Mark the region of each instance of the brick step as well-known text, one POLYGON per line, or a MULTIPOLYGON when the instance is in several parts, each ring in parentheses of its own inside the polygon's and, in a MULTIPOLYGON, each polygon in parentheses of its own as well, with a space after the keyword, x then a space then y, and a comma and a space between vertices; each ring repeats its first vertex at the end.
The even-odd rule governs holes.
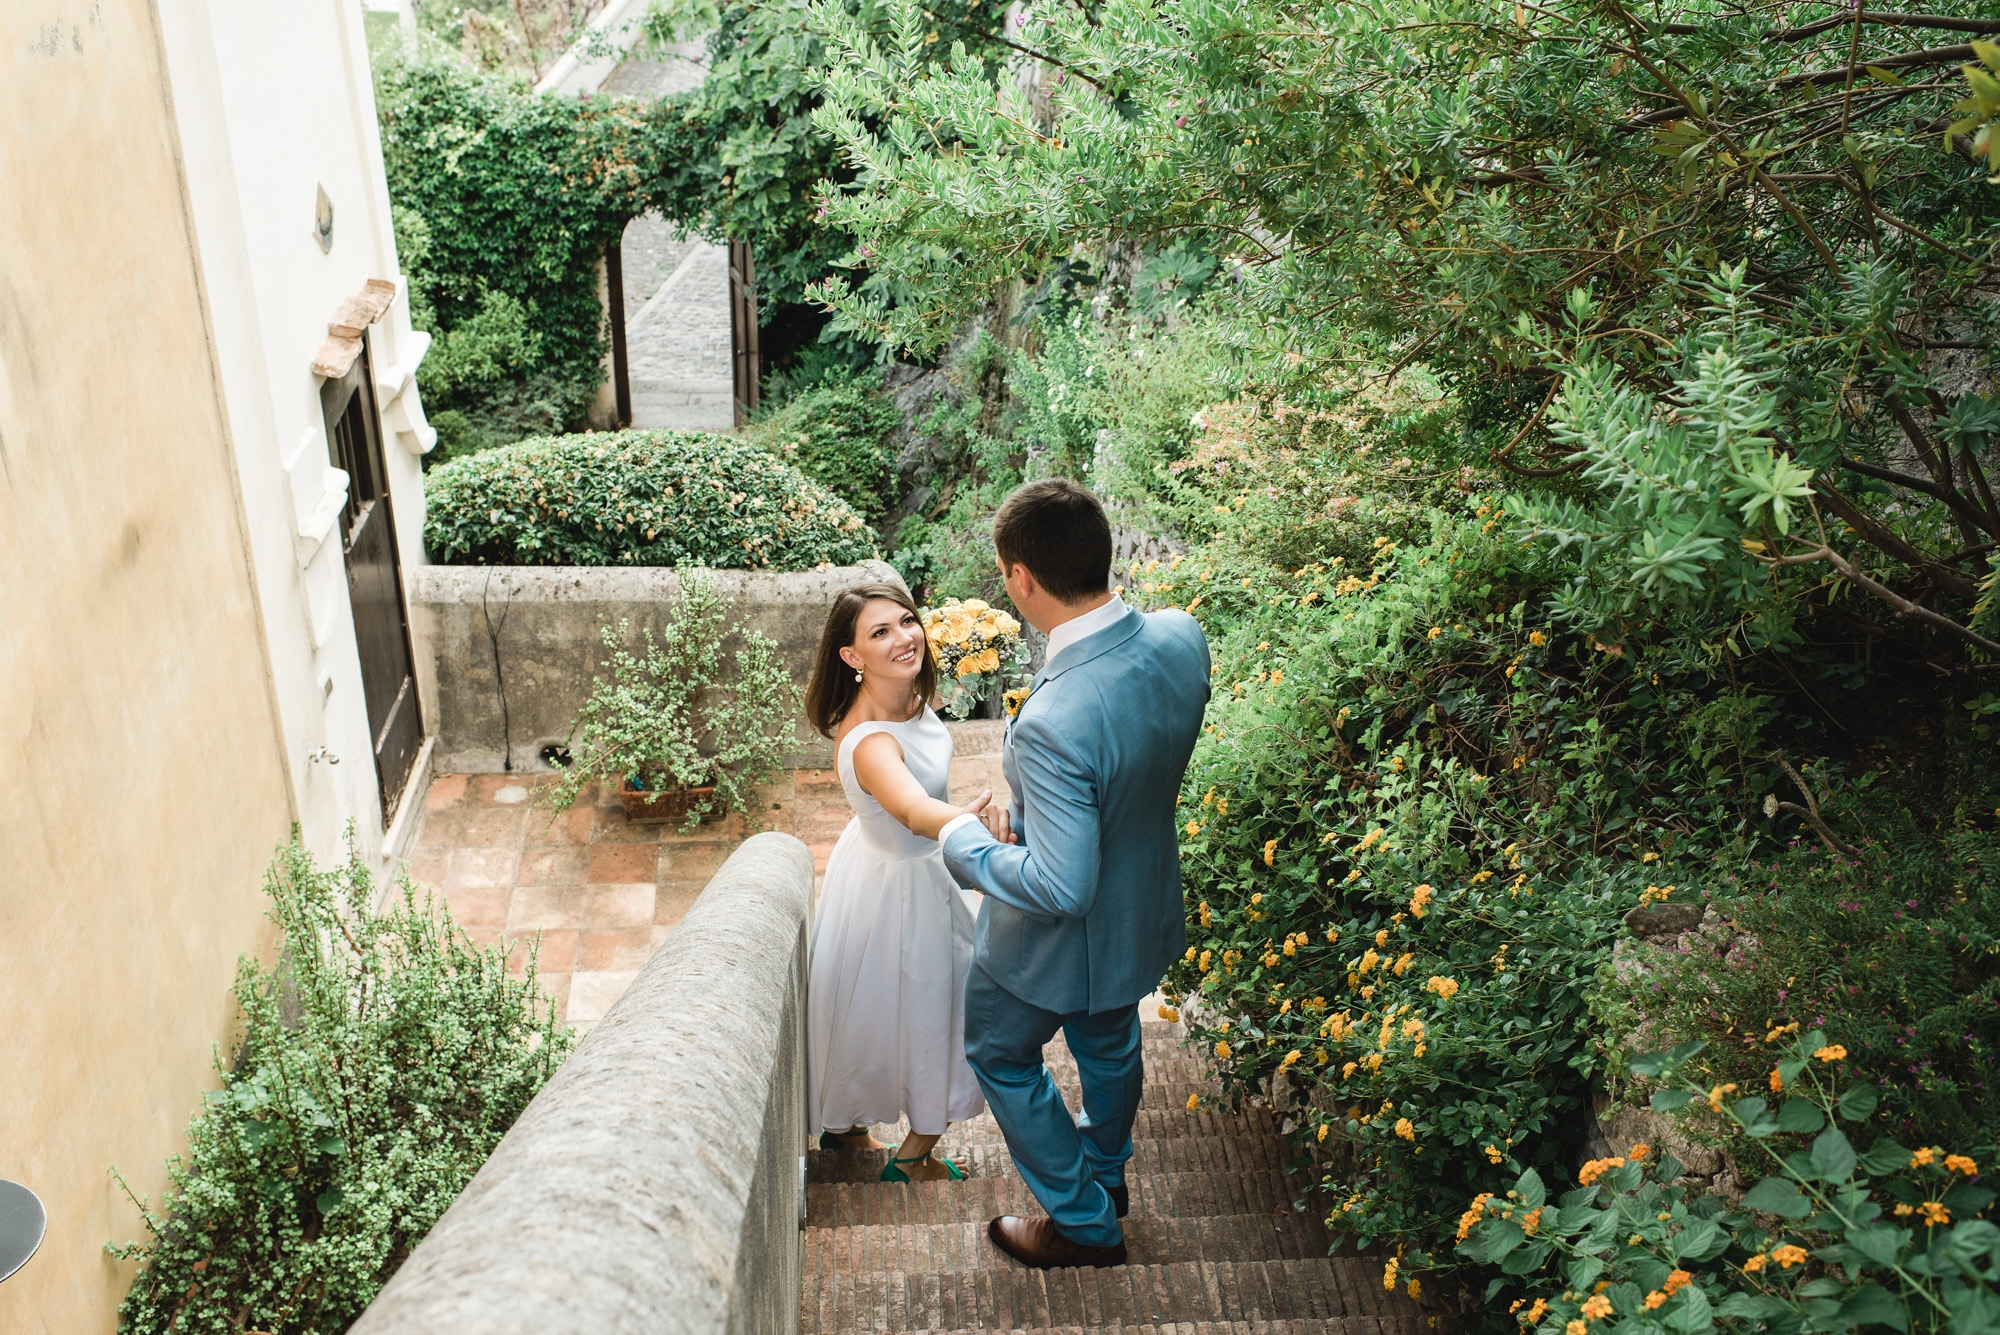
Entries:
MULTIPOLYGON (((1144 1078, 1147 1084, 1158 1082, 1192 1082, 1213 1083, 1213 1073, 1207 1064, 1182 1056, 1147 1060, 1144 1064, 1144 1078)), ((1048 1053, 1046 1063, 1057 1084, 1067 1089, 1074 1088, 1079 1077, 1073 1060, 1048 1053)))
MULTIPOLYGON (((982 1223, 1001 1213, 1036 1214, 1043 1212, 1018 1177, 981 1176, 958 1182, 886 1183, 809 1183, 807 1187, 807 1226, 830 1228, 871 1225, 982 1223)), ((1311 1184, 1307 1175, 1268 1170, 1244 1173, 1188 1172, 1128 1176, 1132 1216, 1144 1218, 1198 1218, 1211 1215, 1292 1214, 1292 1200, 1305 1194, 1311 1184)))
POLYGON ((852 1331, 907 1332, 934 1330, 1080 1327, 1094 1330, 1113 1325, 1319 1320, 1355 1315, 1395 1318, 1416 1314, 1413 1305, 1399 1304, 1379 1286, 1380 1265, 1349 1258, 1235 1262, 1179 1261, 1164 1264, 1038 1271, 1014 1263, 995 1251, 988 1267, 939 1274, 890 1272, 812 1274, 803 1279, 802 1304, 805 1335, 844 1335, 852 1331))
MULTIPOLYGON (((1224 1138, 1241 1136, 1256 1137, 1279 1135, 1278 1121, 1267 1108, 1250 1107, 1234 1114, 1209 1107, 1191 1112, 1185 1109, 1184 1103, 1168 1108, 1142 1108, 1136 1115, 1133 1131, 1134 1139, 1164 1140, 1183 1136, 1224 1138)), ((942 1145, 1000 1145, 1004 1143, 997 1125, 989 1112, 971 1121, 953 1125, 946 1133, 942 1145)), ((906 1129, 903 1123, 875 1127, 877 1138, 889 1144, 899 1143, 906 1129)))
MULTIPOLYGON (((1132 1175, 1197 1171, 1234 1172, 1280 1169, 1294 1154, 1284 1140, 1275 1134, 1254 1135, 1149 1137, 1134 1134, 1134 1153, 1127 1170, 1132 1175)), ((963 1159, 972 1178, 1008 1176, 1015 1170, 999 1129, 988 1116, 949 1131, 939 1147, 942 1153, 963 1159)), ((893 1150, 834 1153, 813 1150, 807 1156, 808 1183, 876 1182, 893 1150)))
POLYGON ((1095 1327, 1076 1326, 1032 1329, 992 1330, 964 1329, 952 1331, 928 1330, 907 1335, 1418 1335, 1418 1331, 1429 1331, 1438 1319, 1430 1317, 1380 1319, 1371 1317, 1342 1317, 1318 1320, 1144 1324, 1138 1325, 1117 1323, 1095 1327))
MULTIPOLYGON (((1134 1215, 1122 1222, 1130 1259, 1136 1263, 1302 1260, 1326 1257, 1333 1240, 1317 1219, 1306 1215, 1255 1214, 1163 1219, 1134 1215)), ((998 1265, 1003 1259, 986 1236, 984 1221, 953 1224, 809 1228, 804 1239, 807 1274, 884 1272, 946 1273, 998 1265)))

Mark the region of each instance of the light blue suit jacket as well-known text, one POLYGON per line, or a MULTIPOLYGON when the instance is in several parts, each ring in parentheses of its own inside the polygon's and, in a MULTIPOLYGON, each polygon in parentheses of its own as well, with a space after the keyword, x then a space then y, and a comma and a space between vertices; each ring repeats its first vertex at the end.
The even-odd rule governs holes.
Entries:
POLYGON ((962 825, 944 842, 944 856, 955 877, 986 895, 977 923, 974 961, 1010 994, 1056 1013, 1099 1012, 1134 1004, 1150 993, 1185 945, 1175 798, 1199 731, 1209 693, 1209 653, 1199 623, 1179 610, 1143 614, 1130 609, 1106 628, 1064 649, 1043 671, 1009 727, 1002 768, 1012 791, 1011 820, 1020 842, 1002 845, 976 823, 962 825))

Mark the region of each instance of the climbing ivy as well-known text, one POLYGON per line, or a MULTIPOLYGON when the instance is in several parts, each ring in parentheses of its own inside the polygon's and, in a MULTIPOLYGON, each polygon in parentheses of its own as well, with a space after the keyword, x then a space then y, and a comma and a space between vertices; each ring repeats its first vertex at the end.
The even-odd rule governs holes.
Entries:
POLYGON ((613 98, 579 100, 533 95, 521 81, 476 71, 427 40, 390 45, 375 58, 376 100, 402 262, 411 284, 412 320, 437 338, 418 375, 446 455, 535 433, 571 429, 601 382, 606 341, 597 286, 598 258, 631 219, 656 204, 667 182, 661 142, 642 108, 613 98))

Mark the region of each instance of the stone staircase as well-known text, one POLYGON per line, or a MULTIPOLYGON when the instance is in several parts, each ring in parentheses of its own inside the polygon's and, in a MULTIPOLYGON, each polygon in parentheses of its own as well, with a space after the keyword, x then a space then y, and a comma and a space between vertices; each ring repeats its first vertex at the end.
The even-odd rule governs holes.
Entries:
MULTIPOLYGON (((1041 1212, 1015 1170, 991 1113, 948 1131, 940 1150, 970 1161, 967 1181, 894 1184, 875 1180, 888 1153, 809 1156, 801 1328, 805 1335, 850 1335, 854 1332, 1132 1332, 1136 1335, 1417 1335, 1431 1324, 1411 1301, 1382 1289, 1380 1260, 1328 1256, 1332 1239, 1316 1216, 1292 1209, 1307 1180, 1282 1169, 1289 1152, 1269 1111, 1253 1110, 1237 1115, 1185 1108, 1191 1094, 1215 1088, 1181 1042, 1179 1026, 1153 1021, 1143 1025, 1147 1082, 1127 1174, 1132 1210, 1124 1223, 1130 1263, 1116 1268, 1037 1271, 1013 1261, 986 1238, 986 1222, 996 1214, 1041 1212)), ((1049 1065, 1072 1110, 1078 1105, 1076 1068, 1059 1036, 1049 1048, 1049 1065)), ((895 1144, 904 1129, 882 1127, 877 1138, 895 1144)))

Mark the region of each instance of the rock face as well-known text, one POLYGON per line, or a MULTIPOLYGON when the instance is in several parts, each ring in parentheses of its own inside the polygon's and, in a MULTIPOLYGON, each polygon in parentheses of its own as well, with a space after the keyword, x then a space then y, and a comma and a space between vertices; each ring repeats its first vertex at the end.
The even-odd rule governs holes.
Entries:
POLYGON ((1646 1109, 1625 1107, 1615 1110, 1602 1124, 1614 1154, 1626 1156, 1634 1144, 1645 1143, 1655 1152, 1669 1153, 1683 1164, 1686 1170, 1681 1182, 1693 1197, 1709 1192, 1731 1200, 1739 1199, 1745 1189, 1732 1156, 1715 1147, 1699 1144, 1678 1133, 1672 1119, 1646 1109))
POLYGON ((1669 937, 1697 929, 1701 925, 1704 909, 1698 904, 1661 902, 1635 908, 1624 917, 1624 924, 1637 936, 1643 938, 1669 937))
MULTIPOLYGON (((1705 956, 1720 964, 1740 959, 1757 949, 1757 938, 1739 931, 1736 924, 1703 903, 1666 901, 1635 907, 1623 920, 1631 935, 1615 942, 1612 967, 1622 982, 1642 978, 1671 956, 1705 956)), ((1734 1201, 1745 1191, 1734 1159, 1723 1150, 1691 1140, 1676 1130, 1674 1120, 1641 1107, 1610 1108, 1608 1101, 1596 1111, 1613 1154, 1624 1156, 1639 1142, 1670 1154, 1686 1167, 1681 1183, 1693 1195, 1712 1193, 1734 1201)), ((1619 1045, 1635 1052, 1653 1050, 1667 1045, 1646 1020, 1633 1032, 1619 1036, 1619 1045)))
MULTIPOLYGON (((1331 1240, 1317 1216, 1290 1208, 1309 1183, 1282 1170, 1291 1155, 1269 1110, 1253 1109, 1239 1115, 1185 1109, 1189 1094, 1214 1088, 1180 1041, 1179 1026, 1150 1021, 1145 1027, 1146 1093, 1134 1132, 1135 1154, 1127 1169, 1132 1212, 1124 1222, 1129 1264, 1107 1269, 1028 1270, 994 1247, 984 1229, 992 1215, 1041 1212, 1017 1174, 990 1113, 949 1130, 940 1148, 971 1163, 967 1181, 900 1184, 878 1182, 887 1152, 809 1155, 801 1335, 908 1332, 1196 1332, 1218 1335, 1416 1335, 1430 1318, 1402 1294, 1383 1291, 1379 1259, 1328 1255, 1331 1240)), ((1079 1098, 1075 1067, 1059 1037, 1047 1050, 1057 1083, 1072 1108, 1079 1098)), ((877 1128, 877 1137, 894 1142, 901 1129, 877 1128)))

